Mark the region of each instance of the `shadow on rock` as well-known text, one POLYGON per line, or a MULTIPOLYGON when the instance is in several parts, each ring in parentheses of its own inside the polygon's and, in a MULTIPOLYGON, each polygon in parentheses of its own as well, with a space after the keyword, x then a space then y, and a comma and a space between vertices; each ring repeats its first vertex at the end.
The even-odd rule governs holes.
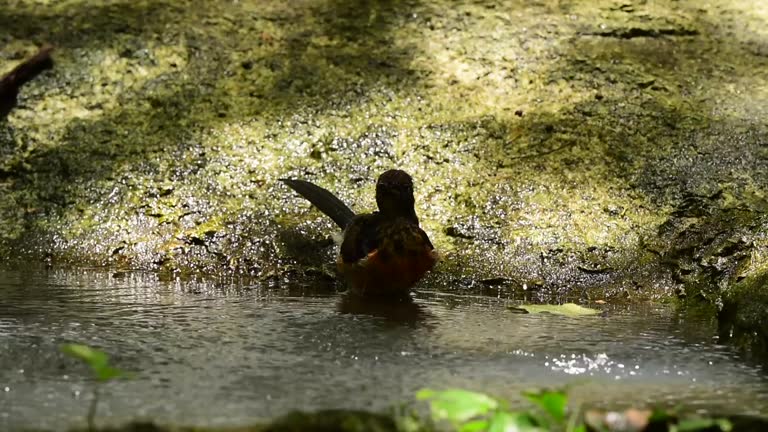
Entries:
MULTIPOLYGON (((5 190, 0 200, 0 246, 9 251, 60 258, 64 261, 118 262, 140 267, 203 268, 206 262, 221 263, 234 269, 258 272, 275 264, 268 251, 274 250, 273 211, 259 207, 249 221, 239 217, 253 211, 241 201, 254 197, 260 202, 272 186, 263 179, 275 176, 270 167, 257 162, 276 140, 272 134, 292 131, 281 122, 284 117, 302 117, 293 124, 302 124, 328 109, 345 111, 367 100, 368 93, 382 86, 407 87, 418 81, 409 65, 414 49, 396 44, 393 31, 419 2, 361 1, 334 1, 301 7, 274 5, 255 10, 239 4, 148 1, 144 2, 118 2, 99 6, 71 4, 33 10, 19 4, 0 15, 0 37, 55 40, 62 66, 23 101, 32 106, 47 92, 74 104, 80 114, 70 117, 58 106, 60 141, 30 138, 23 128, 0 134, 0 172, 5 190), (252 120, 260 122, 252 136, 232 138, 236 148, 209 143, 210 130, 252 120), (220 175, 235 177, 238 187, 235 193, 210 178, 220 175), (259 241, 244 241, 232 251, 233 236, 259 241), (117 68, 106 74, 91 73, 107 69, 106 63, 117 68), (93 221, 90 216, 106 212, 110 215, 93 221), (97 93, 111 97, 91 102, 97 93), (240 256, 258 256, 256 264, 240 256)), ((283 168, 290 169, 293 155, 285 155, 283 168)))
POLYGON ((724 296, 721 309, 718 314, 718 321, 720 341, 734 345, 751 359, 768 366, 768 307, 768 271, 757 275, 746 278, 730 288, 724 296))

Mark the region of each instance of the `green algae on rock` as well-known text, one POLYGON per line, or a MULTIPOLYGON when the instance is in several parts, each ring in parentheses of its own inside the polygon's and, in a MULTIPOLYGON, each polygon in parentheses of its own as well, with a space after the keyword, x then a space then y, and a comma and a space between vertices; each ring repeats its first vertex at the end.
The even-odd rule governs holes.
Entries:
POLYGON ((385 169, 397 166, 415 175, 418 212, 445 261, 421 287, 459 292, 482 292, 544 300, 668 298, 680 292, 699 293, 715 303, 739 277, 765 264, 765 202, 768 167, 766 116, 768 94, 766 12, 751 1, 677 2, 554 2, 338 1, 266 2, 110 1, 41 2, 13 0, 0 17, 0 72, 5 72, 41 41, 55 42, 57 67, 22 90, 19 107, 0 123, 0 253, 2 257, 187 272, 251 274, 263 278, 300 277, 332 260, 331 223, 275 183, 280 176, 302 177, 335 191, 357 211, 371 210, 373 181, 385 169))

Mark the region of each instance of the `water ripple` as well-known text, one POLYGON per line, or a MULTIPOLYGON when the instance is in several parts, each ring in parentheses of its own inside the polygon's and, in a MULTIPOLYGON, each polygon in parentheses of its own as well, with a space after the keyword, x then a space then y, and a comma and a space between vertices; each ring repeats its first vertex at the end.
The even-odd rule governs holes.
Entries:
POLYGON ((0 428, 63 428, 82 419, 88 387, 88 370, 57 352, 61 342, 76 341, 106 349, 118 366, 136 372, 135 379, 108 384, 102 414, 117 422, 145 415, 166 422, 206 425, 234 425, 284 413, 290 409, 355 408, 384 409, 401 400, 411 400, 416 389, 427 386, 441 388, 457 386, 486 391, 521 403, 520 392, 533 387, 555 387, 571 382, 574 400, 602 406, 665 402, 721 411, 755 413, 768 411, 768 388, 765 375, 716 343, 714 323, 680 315, 664 307, 649 305, 610 309, 605 317, 566 318, 547 315, 510 314, 503 300, 479 297, 466 298, 429 293, 419 295, 415 303, 396 305, 360 304, 335 297, 292 297, 254 287, 230 286, 219 283, 161 281, 151 274, 126 274, 119 278, 100 272, 0 272, 0 428))

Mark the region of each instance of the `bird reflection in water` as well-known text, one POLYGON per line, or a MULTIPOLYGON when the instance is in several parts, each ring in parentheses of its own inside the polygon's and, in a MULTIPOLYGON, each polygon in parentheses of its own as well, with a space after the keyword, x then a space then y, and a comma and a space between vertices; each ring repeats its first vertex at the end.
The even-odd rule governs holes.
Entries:
POLYGON ((384 319, 389 322, 407 324, 422 323, 432 316, 424 306, 417 303, 410 297, 401 297, 396 299, 384 298, 378 298, 374 301, 368 297, 364 297, 349 293, 342 295, 337 305, 338 311, 343 314, 365 315, 384 319))

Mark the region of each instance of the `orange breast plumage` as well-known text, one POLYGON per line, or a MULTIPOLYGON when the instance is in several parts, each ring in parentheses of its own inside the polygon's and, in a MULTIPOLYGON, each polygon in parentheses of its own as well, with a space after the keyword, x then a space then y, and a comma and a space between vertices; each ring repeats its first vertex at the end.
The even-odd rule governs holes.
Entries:
POLYGON ((432 269, 438 260, 438 256, 427 236, 417 225, 404 221, 390 221, 379 226, 377 247, 369 252, 362 258, 353 262, 346 262, 340 257, 338 264, 339 270, 349 281, 353 293, 369 296, 406 296, 409 291, 426 273, 432 269))
POLYGON ((433 268, 438 259, 437 255, 434 250, 425 250, 416 257, 395 256, 383 259, 378 249, 373 251, 365 258, 355 263, 345 263, 339 259, 338 265, 340 272, 350 281, 351 292, 367 296, 406 296, 410 290, 427 272, 433 268))

